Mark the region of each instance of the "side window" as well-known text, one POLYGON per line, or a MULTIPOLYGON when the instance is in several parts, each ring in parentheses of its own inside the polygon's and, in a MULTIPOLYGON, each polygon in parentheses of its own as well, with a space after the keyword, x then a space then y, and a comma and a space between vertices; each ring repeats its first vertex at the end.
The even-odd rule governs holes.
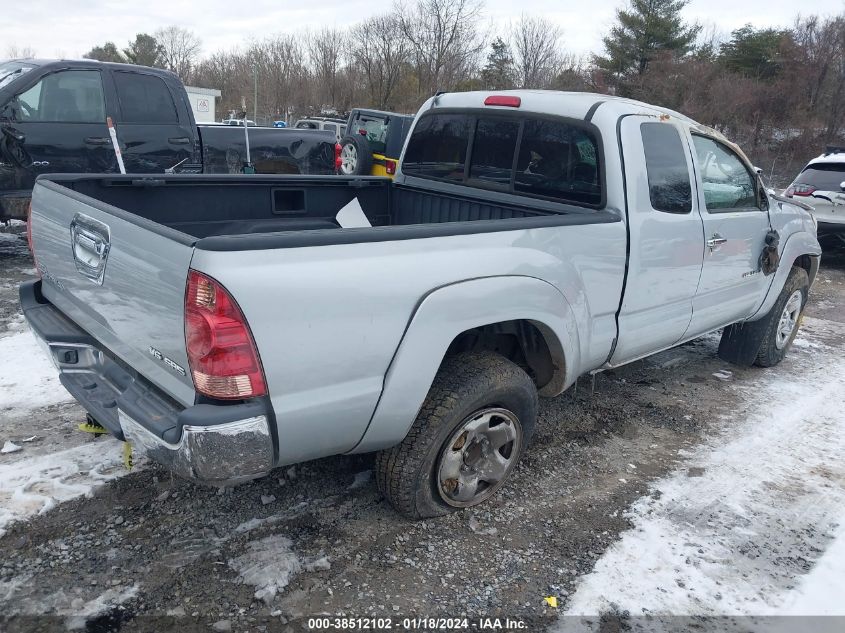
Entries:
POLYGON ((178 117, 175 104, 171 94, 164 81, 156 76, 130 72, 115 72, 114 76, 122 115, 121 121, 125 123, 152 124, 178 124, 178 117))
POLYGON ((678 130, 672 124, 647 122, 640 125, 645 156, 650 198, 652 208, 659 211, 682 214, 692 212, 692 190, 685 152, 678 130))
POLYGON ((324 125, 324 130, 327 131, 337 134, 337 126, 334 124, 328 123, 324 125))
POLYGON ((463 114, 439 114, 422 117, 415 127, 407 148, 402 167, 403 172, 408 175, 457 181, 463 180, 470 129, 470 117, 463 114))
POLYGON ((97 71, 62 71, 45 76, 36 85, 16 97, 15 118, 22 122, 28 121, 78 123, 105 123, 106 117, 101 74, 97 71))
POLYGON ((597 206, 601 203, 600 166, 597 161, 597 142, 591 133, 583 129, 561 121, 530 119, 525 121, 519 152, 514 183, 514 192, 597 206))
POLYGON ((702 182, 706 207, 708 211, 721 211, 745 209, 758 210, 756 180, 739 157, 725 145, 710 138, 694 134, 693 139, 702 182))
POLYGON ((485 183, 509 187, 513 166, 513 161, 519 130, 519 122, 511 119, 491 118, 480 118, 477 122, 473 145, 469 178, 479 180, 485 183))

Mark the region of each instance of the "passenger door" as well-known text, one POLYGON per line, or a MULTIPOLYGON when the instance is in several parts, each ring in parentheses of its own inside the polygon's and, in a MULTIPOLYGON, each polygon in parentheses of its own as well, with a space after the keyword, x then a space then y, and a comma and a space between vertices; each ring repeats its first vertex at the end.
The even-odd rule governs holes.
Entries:
POLYGON ((693 302, 702 268, 703 230, 698 202, 692 192, 693 172, 692 158, 683 128, 671 121, 661 121, 654 117, 636 115, 623 118, 620 129, 627 197, 630 249, 626 283, 618 321, 618 338, 610 362, 615 366, 677 343, 688 329, 693 313, 693 302))
POLYGON ((701 280, 693 305, 693 317, 686 337, 707 332, 750 316, 759 304, 770 280, 760 271, 760 259, 769 225, 766 201, 755 173, 728 145, 710 137, 693 132, 691 139, 696 155, 698 197, 704 223, 705 243, 701 280))
POLYGON ((2 162, 10 163, 15 171, 15 187, 22 189, 31 189, 37 176, 42 173, 83 173, 116 171, 116 159, 110 144, 106 119, 106 110, 101 72, 97 70, 63 70, 45 75, 14 98, 6 110, 11 116, 2 126, 2 162))
POLYGON ((161 173, 183 161, 193 162, 196 130, 180 103, 174 97, 165 81, 160 76, 132 71, 114 71, 112 75, 119 107, 116 123, 116 130, 121 145, 124 162, 128 173, 161 173))

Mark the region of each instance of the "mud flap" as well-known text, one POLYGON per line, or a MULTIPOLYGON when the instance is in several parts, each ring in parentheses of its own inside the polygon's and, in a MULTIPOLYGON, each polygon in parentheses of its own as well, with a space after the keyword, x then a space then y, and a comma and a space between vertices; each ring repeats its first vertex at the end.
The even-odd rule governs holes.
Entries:
POLYGON ((723 330, 718 350, 718 358, 735 365, 748 367, 753 364, 760 350, 769 320, 764 318, 753 322, 742 322, 730 325, 723 330))

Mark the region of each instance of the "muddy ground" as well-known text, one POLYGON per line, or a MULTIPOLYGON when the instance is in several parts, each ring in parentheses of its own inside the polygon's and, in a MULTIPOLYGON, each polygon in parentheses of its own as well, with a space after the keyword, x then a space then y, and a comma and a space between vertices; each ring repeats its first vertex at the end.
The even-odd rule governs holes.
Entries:
MULTIPOLYGON (((719 336, 713 335, 580 383, 558 398, 542 400, 535 442, 506 487, 484 507, 434 520, 413 523, 398 516, 378 493, 370 475, 371 456, 334 457, 278 470, 265 479, 222 491, 178 481, 152 463, 101 486, 92 496, 71 500, 29 520, 12 524, 0 541, 0 622, 9 631, 87 630, 92 631, 206 630, 227 631, 307 630, 307 618, 318 614, 377 615, 401 619, 408 616, 506 616, 523 620, 531 632, 547 629, 580 579, 629 524, 624 511, 647 491, 649 482, 673 469, 686 452, 728 425, 739 396, 725 388, 725 380, 750 385, 790 371, 789 359, 773 370, 735 368, 715 358, 719 336), (266 601, 255 598, 256 587, 243 581, 234 568, 251 553, 276 561, 293 560, 289 583, 266 601), (543 601, 546 596, 558 597, 558 612, 543 601)), ((42 438, 26 448, 31 457, 97 441, 73 429, 85 416, 77 405, 61 403, 20 417, 13 411, 0 411, 0 441, 25 434, 42 438)), ((845 251, 826 256, 806 313, 814 321, 845 322, 845 251)), ((15 285, 33 273, 22 234, 18 240, 0 239, 0 331, 19 322, 15 285)), ((27 458, 17 453, 0 456, 0 465, 27 458)), ((813 354, 811 345, 795 349, 795 353, 813 354)))

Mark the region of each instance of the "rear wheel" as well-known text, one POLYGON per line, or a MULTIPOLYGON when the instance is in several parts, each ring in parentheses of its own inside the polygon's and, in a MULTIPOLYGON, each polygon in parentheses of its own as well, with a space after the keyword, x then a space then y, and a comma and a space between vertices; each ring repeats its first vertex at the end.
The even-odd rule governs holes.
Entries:
POLYGON ((807 272, 799 267, 793 267, 790 272, 785 285, 777 301, 767 316, 764 335, 760 349, 755 360, 756 365, 764 367, 774 366, 783 360, 787 351, 796 337, 805 306, 808 298, 809 286, 809 278, 807 272))
POLYGON ((537 408, 537 390, 531 378, 518 366, 496 353, 462 353, 445 360, 410 431, 402 443, 378 454, 376 462, 378 488, 398 511, 412 518, 426 518, 477 505, 492 497, 505 483, 513 471, 533 433, 537 408))

